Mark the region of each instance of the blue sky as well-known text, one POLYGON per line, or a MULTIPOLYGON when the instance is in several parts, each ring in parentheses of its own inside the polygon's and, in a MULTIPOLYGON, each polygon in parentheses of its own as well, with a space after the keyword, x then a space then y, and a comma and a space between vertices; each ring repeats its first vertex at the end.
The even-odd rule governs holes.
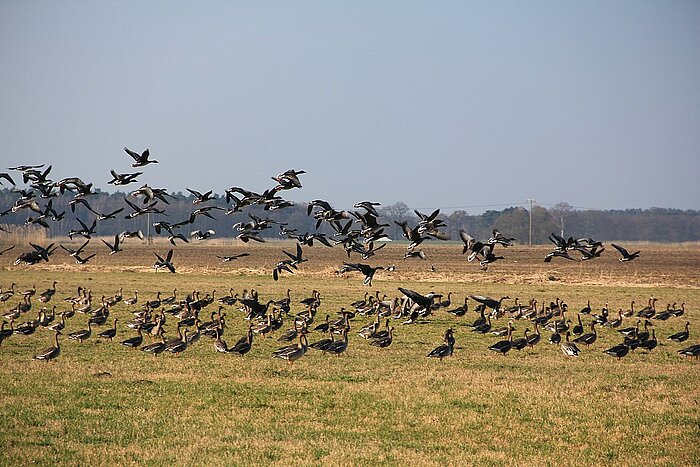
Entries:
POLYGON ((700 86, 700 1, 602 1, 340 2, 14 1, 0 2, 0 138, 3 142, 2 166, 44 162, 54 165, 53 177, 78 176, 106 189, 110 168, 127 173, 131 161, 121 148, 148 149, 160 163, 147 167, 140 181, 175 191, 212 189, 221 193, 231 185, 261 191, 274 183, 268 178, 289 168, 304 169, 303 189, 288 195, 296 201, 324 198, 340 209, 366 199, 389 204, 399 201, 424 209, 464 207, 474 213, 535 198, 540 203, 568 202, 575 206, 595 208, 667 207, 699 210, 700 86))

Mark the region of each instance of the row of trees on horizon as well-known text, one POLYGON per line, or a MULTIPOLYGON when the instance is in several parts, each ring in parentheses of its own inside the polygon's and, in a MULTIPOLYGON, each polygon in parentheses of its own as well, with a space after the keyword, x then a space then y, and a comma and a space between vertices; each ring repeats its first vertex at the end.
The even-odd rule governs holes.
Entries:
MULTIPOLYGON (((549 208, 534 205, 532 209, 532 244, 546 244, 548 236, 554 232, 578 238, 589 237, 603 241, 616 240, 666 242, 672 243, 700 241, 700 211, 661 208, 614 210, 576 210, 566 203, 559 203, 549 208)), ((520 244, 529 244, 530 211, 523 207, 511 207, 499 211, 491 210, 473 216, 462 210, 439 214, 448 224, 446 231, 452 239, 458 241, 461 228, 477 239, 487 239, 495 228, 508 236, 515 237, 520 244)), ((194 224, 184 226, 181 231, 187 236, 193 230, 215 230, 215 238, 233 238, 238 233, 231 227, 236 223, 250 220, 248 213, 287 224, 285 228, 297 230, 299 234, 316 231, 314 218, 307 215, 307 204, 299 203, 294 206, 275 211, 265 211, 259 206, 246 207, 243 211, 226 216, 224 211, 213 211, 214 219, 199 216, 194 224)), ((106 213, 125 208, 116 218, 98 222, 98 236, 112 236, 123 231, 141 230, 146 235, 157 236, 148 222, 148 216, 140 216, 131 220, 124 219, 130 209, 123 200, 128 195, 121 192, 111 193, 101 192, 87 200, 95 211, 106 213)), ((67 212, 64 220, 49 223, 49 229, 38 227, 48 237, 67 236, 70 230, 80 228, 76 217, 90 226, 95 216, 82 205, 76 205, 74 214, 70 211, 69 202, 72 197, 70 193, 53 199, 54 210, 67 212)), ((408 221, 410 227, 416 225, 419 220, 410 207, 401 201, 390 205, 379 207, 380 222, 386 224, 385 233, 392 240, 402 240, 402 231, 395 221, 408 221)), ((196 207, 192 203, 194 197, 173 192, 174 199, 165 207, 168 216, 153 215, 149 218, 151 223, 163 220, 173 223, 187 219, 196 207)), ((23 210, 15 213, 8 212, 0 220, 11 231, 24 224, 27 216, 36 214, 23 210)), ((8 188, 0 191, 0 207, 5 211, 13 205, 18 195, 8 188)), ((261 232, 262 237, 280 239, 279 229, 274 228, 261 232)), ((224 196, 209 203, 227 209, 224 196)), ((328 234, 333 234, 324 223, 319 230, 328 234)))

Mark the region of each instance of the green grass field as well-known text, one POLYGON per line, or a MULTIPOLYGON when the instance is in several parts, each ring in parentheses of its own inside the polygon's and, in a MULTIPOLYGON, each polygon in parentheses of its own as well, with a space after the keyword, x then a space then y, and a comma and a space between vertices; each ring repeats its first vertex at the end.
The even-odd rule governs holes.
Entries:
MULTIPOLYGON (((596 465, 700 465, 700 363, 679 356, 677 350, 698 341, 700 294, 695 275, 654 286, 640 271, 621 273, 608 285, 576 282, 576 267, 557 272, 561 281, 522 280, 499 283, 497 273, 465 276, 458 269, 412 281, 403 276, 379 275, 372 288, 364 288, 358 276, 339 277, 310 262, 303 265, 309 274, 286 275, 276 284, 268 274, 254 274, 245 269, 224 274, 194 268, 186 274, 166 274, 70 269, 4 267, 0 272, 0 284, 6 290, 13 281, 20 292, 35 285, 40 293, 57 279, 59 291, 49 304, 68 309, 62 298, 74 295, 78 285, 90 288, 96 301, 122 287, 127 298, 138 288, 141 302, 177 288, 181 295, 195 289, 220 295, 256 287, 262 300, 282 298, 287 288, 292 289, 293 313, 302 309, 298 302, 316 289, 323 295, 316 322, 376 289, 394 298, 400 285, 421 292, 453 292, 452 305, 459 305, 466 294, 519 297, 525 303, 531 296, 548 302, 558 297, 569 303, 572 320, 589 298, 595 311, 608 302, 611 310, 627 309, 632 299, 641 307, 650 296, 658 297, 660 310, 669 302, 686 302, 686 316, 653 323, 660 345, 649 355, 639 349, 618 362, 602 352, 622 340, 614 330, 600 328, 598 341, 577 358, 564 357, 559 347, 547 344, 548 331, 536 347, 500 357, 486 348, 502 338, 474 334, 466 324, 479 316, 472 312, 459 319, 440 310, 424 322, 406 326, 395 320, 394 342, 387 350, 372 347, 354 332, 374 317, 355 317, 347 352, 337 357, 310 351, 292 366, 270 354, 284 343, 256 336, 251 352, 245 356, 215 353, 212 340, 203 338, 178 357, 168 354, 155 358, 117 343, 135 333, 123 326, 140 306, 115 305, 109 315, 120 318, 119 334, 113 343, 92 337, 83 344, 68 340, 65 334, 85 327, 86 318, 79 314, 69 320, 61 340, 61 356, 49 363, 31 360, 37 350, 52 344, 52 333, 40 327, 32 336, 14 335, 0 345, 0 396, 4 415, 0 430, 0 464, 228 464, 341 464, 436 465, 441 464, 596 465), (457 342, 454 355, 442 361, 425 358, 451 326, 457 342), (681 330, 688 319, 692 336, 683 345, 665 340, 668 335, 681 330)), ((247 322, 235 307, 227 307, 226 341, 232 343, 245 333, 247 322)), ((516 338, 532 324, 514 320, 516 338)), ((2 305, 3 313, 18 304, 15 297, 2 305)), ((36 318, 38 304, 20 320, 36 318)), ((169 318, 169 338, 174 334, 173 318, 169 318)), ((504 326, 508 320, 502 317, 493 327, 504 326)), ((309 342, 325 337, 313 332, 309 342)))

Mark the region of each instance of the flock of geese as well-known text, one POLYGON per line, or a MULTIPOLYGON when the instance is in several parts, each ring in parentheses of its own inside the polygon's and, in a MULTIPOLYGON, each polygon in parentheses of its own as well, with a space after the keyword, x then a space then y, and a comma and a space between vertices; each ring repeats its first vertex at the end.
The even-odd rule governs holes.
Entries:
MULTIPOLYGON (((0 328, 0 343, 16 336, 31 335, 41 328, 54 333, 53 345, 36 353, 33 359, 49 361, 57 358, 61 351, 60 335, 67 333, 68 339, 82 343, 92 338, 113 340, 125 330, 131 335, 119 341, 121 345, 156 355, 166 352, 178 355, 205 337, 210 338, 215 352, 244 355, 252 349, 255 335, 287 343, 273 352, 271 356, 293 363, 312 349, 328 354, 340 355, 347 350, 351 331, 374 347, 388 348, 394 341, 395 322, 403 326, 423 322, 444 313, 455 317, 454 325, 445 331, 442 344, 427 353, 428 357, 442 359, 452 356, 456 344, 455 329, 477 335, 501 337, 499 341, 488 345, 487 349, 501 355, 534 347, 544 340, 560 347, 564 355, 576 357, 596 343, 601 329, 622 340, 619 344, 605 350, 606 354, 621 359, 637 349, 651 353, 659 344, 653 324, 685 315, 685 305, 668 304, 665 311, 657 311, 654 297, 642 308, 636 311, 634 301, 628 310, 610 311, 607 305, 594 312, 589 302, 570 319, 568 305, 559 299, 546 304, 533 299, 523 305, 517 298, 512 305, 506 306, 507 295, 498 299, 469 294, 459 306, 452 305, 452 294, 422 293, 399 287, 400 296, 390 298, 377 292, 341 307, 333 317, 328 312, 323 319, 317 319, 322 302, 321 294, 314 290, 310 296, 298 302, 292 300, 290 288, 282 298, 262 300, 254 289, 215 298, 216 291, 203 294, 195 290, 184 297, 178 297, 177 290, 165 298, 160 292, 151 300, 140 301, 137 290, 132 297, 124 298, 121 289, 111 297, 102 296, 98 303, 89 289, 79 286, 76 295, 65 297, 61 304, 53 305, 57 291, 55 280, 51 287, 37 295, 36 287, 20 292, 13 283, 8 290, 0 291, 0 302, 5 303, 20 298, 16 306, 3 314, 4 320, 0 328), (246 332, 231 346, 223 339, 228 328, 227 317, 233 313, 248 322, 246 332), (112 309, 123 304, 130 316, 120 330, 112 309), (32 313, 34 296, 41 306, 35 319, 23 321, 22 316, 32 313), (68 332, 72 320, 84 323, 80 329, 68 332), (521 337, 514 336, 521 324, 524 328, 521 337), (309 336, 318 335, 318 339, 309 344, 309 336), (469 301, 478 304, 469 311, 469 301), (467 318, 470 311, 476 315, 474 319, 467 318)), ((670 341, 682 343, 690 338, 690 323, 686 322, 683 330, 666 337, 670 341)), ((700 355, 700 343, 678 350, 679 354, 698 359, 700 355)))
MULTIPOLYGON (((95 304, 90 290, 80 287, 76 295, 63 299, 70 308, 59 312, 59 306, 48 307, 56 292, 56 282, 36 298, 43 305, 35 319, 22 322, 21 317, 32 311, 36 288, 16 293, 15 284, 0 293, 1 304, 20 296, 17 306, 5 312, 0 335, 0 343, 16 335, 30 335, 42 327, 54 332, 54 345, 34 355, 37 360, 54 360, 61 352, 60 338, 73 317, 84 315, 85 328, 68 333, 68 338, 81 343, 93 337, 93 330, 111 321, 113 325, 95 335, 111 341, 116 338, 118 318, 110 317, 111 308, 123 303, 133 315, 125 325, 136 334, 119 342, 123 345, 157 355, 166 352, 178 355, 205 336, 211 338, 216 352, 244 355, 252 349, 254 335, 267 337, 287 324, 292 326, 277 337, 281 342, 293 342, 273 352, 274 357, 293 362, 304 356, 309 348, 338 356, 347 350, 351 330, 378 348, 391 347, 395 331, 390 319, 400 320, 403 326, 423 321, 443 311, 465 320, 469 299, 479 304, 473 309, 479 316, 470 323, 458 323, 476 334, 504 337, 487 348, 501 354, 536 346, 542 339, 542 331, 552 332, 547 341, 560 347, 565 355, 576 356, 596 342, 599 328, 617 331, 624 341, 604 352, 620 359, 638 348, 651 352, 658 344, 652 322, 683 315, 684 305, 657 313, 654 299, 642 310, 619 311, 617 319, 605 306, 595 315, 589 305, 576 314, 576 325, 568 316, 568 306, 558 299, 547 305, 534 300, 505 307, 507 296, 499 299, 474 295, 466 296, 463 305, 451 309, 451 294, 423 293, 400 287, 401 296, 390 298, 369 294, 341 309, 332 321, 329 313, 321 323, 314 322, 322 300, 319 292, 301 301, 304 309, 293 313, 290 289, 282 299, 261 301, 255 291, 215 298, 214 294, 193 292, 180 299, 176 295, 139 302, 138 292, 124 300, 121 291, 95 304), (247 332, 230 347, 224 340, 227 307, 235 307, 249 321, 247 332), (354 324, 363 316, 374 316, 374 320, 364 326, 354 324), (166 329, 174 322, 177 328, 171 339, 166 339, 166 329), (520 322, 527 324, 521 337, 513 337, 520 322), (309 344, 308 337, 317 331, 324 337, 309 344), (623 327, 623 320, 638 317, 635 325, 623 327), (215 304, 208 320, 204 321, 205 310, 215 304), (508 325, 498 327, 494 324, 505 317, 508 325), (592 318, 584 327, 581 316, 592 318)), ((111 212, 98 212, 88 201, 95 193, 93 185, 73 176, 56 181, 50 180, 51 165, 20 165, 9 169, 20 173, 26 188, 17 188, 11 173, 0 173, 0 181, 12 184, 20 197, 1 214, 24 211, 29 213, 25 224, 50 228, 50 223, 65 219, 66 213, 54 210, 53 199, 60 194, 73 193, 69 206, 80 227, 69 231, 69 238, 82 237, 86 240, 77 248, 65 245, 30 243, 31 249, 20 254, 13 263, 29 266, 49 261, 59 247, 79 264, 86 264, 98 254, 85 252, 99 224, 125 213, 126 220, 149 214, 165 214, 171 196, 165 188, 155 188, 145 184, 124 198, 125 206, 111 212)), ((327 200, 315 199, 307 205, 307 215, 314 218, 316 231, 302 233, 272 219, 247 213, 249 221, 233 224, 234 236, 243 243, 265 241, 262 233, 276 225, 280 235, 297 241, 294 252, 282 250, 271 276, 276 282, 285 274, 293 274, 306 260, 303 248, 318 245, 331 248, 341 244, 348 257, 336 274, 359 272, 369 288, 376 272, 386 268, 349 260, 354 254, 366 262, 385 246, 387 223, 382 223, 377 202, 363 201, 356 203, 353 210, 335 210, 327 200)), ((196 223, 199 217, 213 218, 217 212, 227 215, 242 212, 247 206, 258 206, 267 212, 291 207, 293 203, 280 197, 282 192, 303 187, 300 178, 306 171, 291 169, 271 178, 276 184, 260 193, 234 186, 224 192, 228 210, 214 204, 213 191, 187 190, 193 197, 193 210, 187 218, 177 222, 159 220, 152 225, 158 235, 165 234, 173 248, 163 253, 155 252, 154 269, 177 273, 174 251, 179 242, 204 241, 217 234, 212 230, 192 230, 188 237, 179 230, 196 223)), ((426 241, 449 240, 439 208, 428 215, 415 209, 418 222, 413 226, 407 221, 396 221, 408 243, 403 259, 427 259, 420 247, 426 241)), ((516 240, 494 229, 490 238, 480 241, 461 229, 460 236, 468 263, 476 260, 483 271, 493 263, 504 258, 500 252, 516 240)), ((581 262, 599 258, 605 249, 602 243, 591 238, 575 239, 552 234, 549 239, 556 246, 544 259, 562 258, 575 261, 570 252, 579 252, 581 262)), ((114 236, 113 241, 101 240, 111 256, 122 252, 127 239, 144 239, 142 232, 128 230, 114 236)), ((442 360, 453 353, 456 342, 454 329, 445 330, 443 343, 426 355, 442 360)), ((120 173, 112 169, 109 184, 123 187, 136 182, 143 172, 120 173)), ((133 160, 132 167, 139 168, 158 163, 146 148, 142 153, 123 148, 133 160)), ((612 244, 621 254, 620 261, 633 261, 641 252, 629 253, 624 247, 612 244)), ((681 343, 689 338, 688 323, 684 331, 668 337, 681 343)), ((250 255, 246 251, 218 257, 226 262, 250 255)), ((700 346, 694 345, 678 352, 698 358, 700 346)), ((0 251, 0 255, 13 249, 14 245, 0 251)))
MULTIPOLYGON (((48 261, 60 246, 78 265, 86 264, 98 254, 85 252, 100 223, 114 219, 128 209, 124 219, 133 219, 148 214, 165 214, 169 200, 175 198, 164 188, 155 188, 146 184, 130 192, 124 199, 125 206, 110 212, 99 212, 90 205, 89 198, 97 194, 92 183, 87 183, 78 177, 69 177, 56 181, 50 178, 52 166, 38 165, 18 165, 9 169, 20 173, 26 188, 18 188, 11 173, 0 173, 0 183, 11 183, 19 197, 12 206, 0 211, 0 217, 12 212, 29 212, 25 224, 50 228, 50 223, 65 219, 67 212, 57 212, 53 205, 54 197, 71 192, 70 209, 79 227, 69 231, 69 238, 82 237, 86 240, 76 249, 65 245, 29 243, 32 249, 21 253, 14 261, 15 265, 32 265, 48 261), (86 220, 85 214, 93 219, 86 220)), ((329 247, 342 245, 349 259, 354 254, 364 261, 372 257, 387 244, 382 242, 388 238, 384 230, 391 225, 381 221, 377 202, 363 201, 354 204, 355 210, 336 210, 328 201, 316 199, 307 204, 307 214, 315 219, 316 232, 300 232, 272 219, 259 217, 248 211, 250 221, 233 224, 235 237, 243 242, 264 242, 263 232, 277 224, 281 236, 297 241, 296 253, 282 251, 283 256, 272 268, 272 278, 277 281, 283 274, 295 272, 305 260, 301 246, 313 247, 315 243, 329 247), (334 234, 322 233, 321 225, 334 234)), ((195 224, 200 216, 215 219, 214 214, 221 211, 226 215, 242 212, 247 206, 258 206, 269 212, 290 207, 294 204, 279 195, 284 191, 303 187, 299 177, 306 171, 291 169, 271 178, 276 184, 260 193, 236 186, 225 190, 227 209, 211 203, 216 199, 212 189, 204 192, 187 188, 193 199, 193 209, 187 218, 177 222, 158 220, 152 224, 157 235, 166 234, 169 242, 176 248, 178 242, 204 241, 216 235, 216 231, 196 229, 185 235, 180 229, 195 224)), ((419 245, 431 240, 450 240, 444 229, 446 225, 438 209, 429 214, 415 210, 418 221, 413 227, 406 221, 394 221, 401 229, 409 243, 403 258, 427 259, 419 245)), ((510 247, 515 240, 494 229, 491 237, 486 240, 478 240, 461 229, 459 233, 468 262, 477 261, 484 271, 492 263, 505 258, 497 249, 510 247)), ((569 252, 578 251, 582 262, 600 257, 605 249, 602 243, 591 238, 575 239, 552 234, 549 239, 556 246, 543 260, 549 262, 556 257, 577 261, 569 252)), ((374 273, 386 267, 348 261, 337 270, 338 274, 355 271, 362 274, 364 285, 371 286, 374 273)), ((144 239, 143 232, 126 230, 114 236, 113 241, 101 240, 111 256, 122 252, 126 240, 133 238, 144 239)), ((163 253, 155 252, 154 270, 176 271, 174 248, 163 253)), ((138 152, 125 147, 125 151, 133 160, 132 167, 140 168, 159 163, 152 158, 148 149, 138 152)), ((112 169, 109 184, 125 186, 135 183, 144 172, 120 173, 112 169)), ((630 261, 638 257, 640 252, 629 253, 624 247, 612 244, 621 254, 620 261, 630 261)), ((242 252, 218 257, 224 261, 232 261, 249 253, 242 252)), ((16 247, 12 245, 0 251, 0 255, 16 247)))

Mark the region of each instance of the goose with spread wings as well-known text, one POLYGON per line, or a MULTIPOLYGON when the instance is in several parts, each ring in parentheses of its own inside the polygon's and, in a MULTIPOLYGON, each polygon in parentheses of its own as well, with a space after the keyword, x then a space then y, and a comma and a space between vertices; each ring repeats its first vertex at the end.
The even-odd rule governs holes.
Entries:
POLYGON ((146 149, 140 154, 125 147, 124 146, 124 151, 128 154, 136 161, 132 163, 132 167, 141 167, 150 164, 159 162, 156 160, 150 159, 150 153, 149 149, 146 149))
POLYGON ((637 251, 633 253, 629 253, 628 250, 621 246, 620 246, 613 243, 611 245, 616 249, 619 251, 622 256, 619 260, 620 262, 624 262, 631 261, 639 257, 641 251, 637 251))
POLYGON ((355 263, 343 263, 343 266, 338 273, 342 273, 350 271, 356 271, 361 272, 364 276, 363 285, 367 286, 371 286, 373 277, 377 270, 383 269, 385 268, 381 266, 373 267, 367 264, 355 263))
POLYGON ((168 252, 164 260, 159 254, 154 252, 154 254, 157 258, 157 260, 154 264, 154 268, 158 271, 160 269, 168 269, 171 273, 175 273, 176 269, 172 262, 173 252, 174 250, 170 249, 168 252))

